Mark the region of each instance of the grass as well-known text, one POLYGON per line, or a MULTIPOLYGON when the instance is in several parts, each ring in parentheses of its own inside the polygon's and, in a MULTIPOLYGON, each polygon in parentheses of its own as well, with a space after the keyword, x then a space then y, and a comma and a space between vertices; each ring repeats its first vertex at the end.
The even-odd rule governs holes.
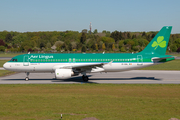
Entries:
POLYGON ((11 71, 6 70, 0 70, 0 77, 13 74, 16 73, 11 71))
POLYGON ((151 66, 139 69, 142 70, 180 70, 180 60, 174 60, 172 61, 167 62, 160 64, 151 66))
POLYGON ((156 84, 151 85, 142 84, 140 85, 136 84, 134 85, 122 84, 60 84, 48 85, 50 84, 40 85, 36 85, 31 84, 27 85, 0 85, 0 118, 2 119, 15 120, 13 119, 40 120, 58 120, 61 118, 61 114, 63 114, 63 120, 81 120, 88 117, 94 117, 100 120, 152 120, 167 120, 171 118, 180 118, 180 85, 166 85, 156 84))

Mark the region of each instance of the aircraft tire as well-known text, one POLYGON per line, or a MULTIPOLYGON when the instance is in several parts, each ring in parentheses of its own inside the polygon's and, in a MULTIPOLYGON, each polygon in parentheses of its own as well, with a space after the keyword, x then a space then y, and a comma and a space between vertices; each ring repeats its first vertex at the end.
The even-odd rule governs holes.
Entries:
POLYGON ((88 82, 89 79, 88 76, 84 76, 83 74, 82 78, 84 82, 88 82))
POLYGON ((30 79, 27 77, 26 76, 25 81, 28 81, 30 79))

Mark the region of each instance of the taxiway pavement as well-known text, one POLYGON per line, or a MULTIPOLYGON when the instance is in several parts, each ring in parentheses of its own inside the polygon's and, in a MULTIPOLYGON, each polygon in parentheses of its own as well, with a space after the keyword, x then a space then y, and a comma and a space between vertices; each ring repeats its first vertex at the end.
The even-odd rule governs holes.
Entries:
POLYGON ((76 76, 69 79, 63 80, 56 80, 55 77, 54 73, 30 73, 29 80, 30 81, 25 81, 26 74, 24 73, 19 73, 3 77, 0 77, 0 84, 63 84, 82 83, 103 83, 122 84, 180 84, 180 71, 167 71, 147 70, 133 70, 131 71, 118 72, 98 73, 88 74, 89 78, 89 82, 83 82, 82 77, 80 76, 76 76))

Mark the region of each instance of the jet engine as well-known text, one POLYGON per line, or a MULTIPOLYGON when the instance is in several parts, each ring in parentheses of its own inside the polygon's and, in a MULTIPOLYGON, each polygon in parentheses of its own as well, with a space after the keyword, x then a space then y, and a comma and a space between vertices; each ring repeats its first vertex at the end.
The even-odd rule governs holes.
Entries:
POLYGON ((73 69, 56 69, 55 71, 55 75, 56 79, 65 79, 72 78, 70 77, 74 75, 74 72, 71 70, 73 69))

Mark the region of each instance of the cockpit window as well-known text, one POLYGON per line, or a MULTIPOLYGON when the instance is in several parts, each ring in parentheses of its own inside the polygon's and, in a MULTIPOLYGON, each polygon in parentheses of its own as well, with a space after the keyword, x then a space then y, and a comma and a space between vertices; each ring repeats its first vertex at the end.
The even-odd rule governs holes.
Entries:
POLYGON ((10 61, 17 62, 17 59, 12 58, 10 61))

